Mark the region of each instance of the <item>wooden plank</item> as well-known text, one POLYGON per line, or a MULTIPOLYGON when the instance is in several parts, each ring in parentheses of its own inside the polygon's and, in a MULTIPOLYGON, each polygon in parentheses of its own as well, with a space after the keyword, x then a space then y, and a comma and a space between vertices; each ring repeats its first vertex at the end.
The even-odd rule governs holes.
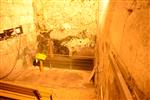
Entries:
MULTIPOLYGON (((52 90, 50 89, 45 88, 38 86, 27 85, 22 83, 23 84, 19 84, 6 81, 0 81, 0 91, 1 89, 0 94, 7 97, 9 97, 7 96, 12 97, 10 96, 18 98, 18 94, 21 98, 25 97, 23 98, 27 98, 26 97, 30 99, 32 97, 34 97, 34 100, 35 100, 35 98, 38 100, 52 100, 52 90), (43 98, 47 98, 48 99, 43 99, 43 98)), ((21 99, 24 100, 25 100, 25 99, 21 99)))
POLYGON ((3 90, 14 92, 18 93, 32 96, 37 96, 35 95, 36 93, 38 97, 42 97, 41 96, 38 91, 39 90, 34 89, 21 86, 18 86, 13 84, 2 82, 0 82, 0 89, 3 90))
POLYGON ((95 77, 95 74, 97 66, 95 65, 88 79, 88 81, 90 81, 94 78, 92 77, 95 77))
POLYGON ((11 99, 24 100, 36 100, 36 97, 22 94, 9 91, 4 90, 0 90, 0 96, 5 97, 11 98, 11 99))

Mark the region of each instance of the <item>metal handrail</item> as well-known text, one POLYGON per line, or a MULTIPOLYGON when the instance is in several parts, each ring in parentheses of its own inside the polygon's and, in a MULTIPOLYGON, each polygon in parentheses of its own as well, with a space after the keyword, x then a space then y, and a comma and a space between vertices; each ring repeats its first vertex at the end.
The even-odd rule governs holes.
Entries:
POLYGON ((113 65, 112 64, 113 70, 114 71, 118 84, 119 82, 120 87, 122 90, 126 99, 127 100, 134 100, 129 89, 127 84, 126 83, 124 78, 119 68, 119 66, 118 66, 116 61, 112 52, 110 52, 109 57, 109 58, 113 65))

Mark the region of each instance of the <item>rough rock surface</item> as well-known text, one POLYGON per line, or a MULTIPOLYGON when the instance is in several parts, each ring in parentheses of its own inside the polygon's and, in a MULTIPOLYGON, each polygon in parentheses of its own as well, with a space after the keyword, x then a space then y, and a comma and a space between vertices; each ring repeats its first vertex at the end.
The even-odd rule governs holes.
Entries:
MULTIPOLYGON (((20 25, 22 25, 23 30, 23 34, 10 38, 9 39, 0 41, 0 78, 7 76, 7 75, 13 71, 17 75, 22 72, 20 71, 22 70, 31 64, 31 60, 34 54, 34 51, 36 47, 36 35, 34 23, 34 16, 32 4, 32 0, 27 0, 29 1, 23 0, 0 0, 0 33, 3 33, 3 31, 8 29, 17 27, 20 25)), ((10 74, 9 76, 11 76, 10 74)))

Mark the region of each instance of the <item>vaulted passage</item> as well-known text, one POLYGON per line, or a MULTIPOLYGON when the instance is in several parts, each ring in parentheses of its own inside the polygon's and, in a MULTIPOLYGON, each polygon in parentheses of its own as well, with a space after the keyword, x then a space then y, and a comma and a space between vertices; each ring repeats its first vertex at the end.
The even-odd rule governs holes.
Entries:
POLYGON ((17 100, 15 99, 24 100, 150 100, 150 32, 150 0, 129 0, 125 1, 121 0, 1 0, 0 3, 0 100, 17 100))

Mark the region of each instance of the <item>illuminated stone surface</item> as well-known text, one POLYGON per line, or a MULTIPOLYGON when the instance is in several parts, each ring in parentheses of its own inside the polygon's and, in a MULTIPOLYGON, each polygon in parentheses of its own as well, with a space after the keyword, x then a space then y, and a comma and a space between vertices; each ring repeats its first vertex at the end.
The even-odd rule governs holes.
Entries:
MULTIPOLYGON (((108 59, 109 50, 111 50, 115 49, 115 54, 119 56, 122 60, 126 66, 125 65, 126 72, 127 70, 130 74, 131 78, 129 80, 128 80, 131 86, 130 88, 138 88, 140 92, 138 93, 143 96, 139 97, 142 99, 150 98, 150 89, 149 91, 150 85, 150 58, 149 60, 150 55, 150 51, 149 46, 150 48, 150 41, 149 43, 150 37, 150 18, 149 14, 150 10, 150 1, 148 0, 129 0, 125 1, 119 0, 113 1, 115 0, 110 0, 109 6, 106 9, 107 12, 104 13, 107 14, 102 16, 106 18, 99 18, 104 20, 99 23, 101 28, 102 25, 103 27, 98 35, 99 39, 97 50, 97 55, 100 55, 97 59, 99 63, 99 69, 100 69, 105 73, 101 74, 100 74, 96 77, 100 77, 97 83, 99 86, 99 90, 100 88, 100 78, 104 77, 103 78, 105 81, 110 80, 110 84, 113 86, 114 79, 109 76, 109 73, 112 77, 111 67, 109 64, 109 57, 108 59), (134 81, 131 82, 131 79, 132 77, 134 81), (107 44, 104 42, 108 42, 107 44)), ((114 97, 118 95, 120 95, 114 93, 114 97)), ((103 88, 107 87, 105 84, 103 88)), ((107 92, 104 89, 105 93, 107 92)), ((100 9, 102 9, 101 6, 100 9)))
POLYGON ((19 36, 13 37, 9 39, 0 41, 0 77, 2 77, 8 74, 13 69, 14 69, 14 73, 18 72, 22 69, 27 68, 25 67, 29 66, 29 62, 31 62, 31 59, 34 54, 34 52, 33 54, 36 44, 35 46, 36 35, 34 23, 33 13, 32 0, 27 0, 29 1, 23 0, 1 0, 0 3, 0 31, 2 34, 3 30, 4 30, 17 27, 20 25, 22 25, 23 30, 23 34, 19 36))
MULTIPOLYGON (((106 0, 102 2, 100 0, 99 19, 99 27, 100 31, 97 33, 96 16, 99 14, 96 12, 98 3, 93 2, 97 0, 88 0, 79 4, 78 0, 75 0, 71 2, 64 0, 60 1, 56 0, 33 0, 33 2, 30 0, 0 0, 0 32, 3 32, 3 30, 15 27, 22 24, 23 28, 24 34, 19 37, 14 37, 7 40, 0 41, 0 77, 5 76, 12 69, 14 65, 16 66, 13 72, 14 73, 5 79, 14 80, 18 77, 18 81, 22 81, 35 82, 36 79, 39 83, 44 84, 44 82, 47 84, 51 84, 52 88, 55 84, 58 85, 64 85, 63 89, 58 89, 58 93, 55 94, 63 96, 64 95, 60 93, 65 93, 69 95, 70 91, 74 92, 74 89, 64 92, 67 85, 72 88, 72 84, 64 80, 58 80, 61 79, 68 79, 70 82, 76 80, 77 84, 73 86, 77 87, 75 88, 81 87, 77 79, 81 77, 75 77, 75 79, 69 79, 70 77, 63 77, 64 74, 61 74, 62 76, 58 78, 55 77, 53 82, 42 80, 44 79, 48 79, 46 75, 39 78, 40 74, 36 71, 33 71, 33 73, 29 73, 28 70, 24 70, 29 66, 32 67, 31 62, 36 51, 35 49, 36 43, 36 32, 50 29, 54 29, 52 37, 60 39, 65 37, 69 35, 75 35, 87 28, 89 34, 97 34, 98 37, 96 47, 96 65, 98 65, 95 78, 97 91, 99 98, 102 98, 99 96, 104 96, 104 98, 108 98, 108 92, 111 99, 112 96, 112 100, 122 100, 121 93, 118 89, 113 71, 110 65, 108 54, 111 52, 109 50, 115 50, 115 54, 121 58, 125 65, 125 69, 129 72, 131 77, 128 80, 130 84, 131 88, 137 88, 139 92, 140 98, 144 99, 149 98, 150 94, 150 48, 149 50, 150 44, 150 14, 150 0, 129 0, 125 1, 121 0, 110 0, 108 7, 106 0), (25 71, 30 74, 21 74, 25 71), (20 74, 24 75, 20 79, 20 74), (104 94, 99 94, 102 90, 104 94), (35 30, 34 21, 36 26, 36 31, 35 30), (18 47, 19 49, 19 57, 18 54, 18 47), (94 9, 89 9, 92 7, 94 9), (32 76, 36 76, 33 78, 32 76)), ((79 93, 75 90, 78 96, 77 97, 82 96, 78 94, 83 92, 86 94, 86 90, 93 91, 89 89, 85 90, 81 90, 79 93)), ((60 74, 55 71, 52 75, 60 74)), ((73 98, 77 95, 71 94, 73 98)), ((72 98, 71 97, 63 97, 67 100, 66 98, 72 98)), ((47 74, 52 78, 50 74, 47 74)))

